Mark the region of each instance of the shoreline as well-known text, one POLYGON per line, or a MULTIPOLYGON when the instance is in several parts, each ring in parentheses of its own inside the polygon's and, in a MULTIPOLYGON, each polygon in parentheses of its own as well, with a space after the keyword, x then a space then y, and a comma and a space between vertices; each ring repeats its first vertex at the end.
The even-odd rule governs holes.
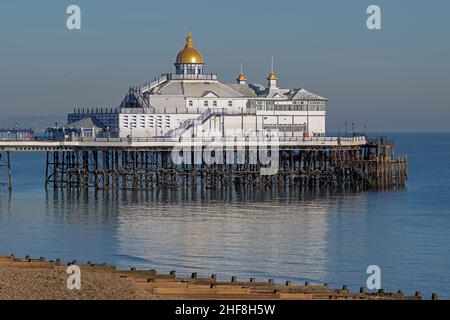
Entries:
MULTIPOLYGON (((256 282, 254 278, 247 281, 241 281, 234 277, 229 282, 219 281, 214 274, 209 278, 199 278, 197 273, 193 273, 190 278, 178 278, 175 271, 165 274, 159 274, 153 270, 138 270, 131 268, 127 271, 117 269, 113 266, 105 264, 98 265, 89 263, 79 266, 81 271, 81 290, 67 290, 67 280, 70 275, 66 273, 68 266, 77 265, 76 260, 64 265, 60 260, 47 262, 45 258, 33 259, 28 256, 23 259, 19 259, 12 255, 8 257, 0 257, 0 300, 171 300, 175 299, 198 300, 338 300, 422 300, 420 293, 416 292, 415 296, 407 296, 402 292, 390 293, 380 290, 376 293, 365 292, 362 287, 359 293, 351 292, 345 285, 340 289, 331 288, 327 284, 321 285, 314 285, 307 283, 299 286, 288 281, 284 284, 279 284, 271 280, 267 282, 256 282)), ((433 295, 433 299, 437 299, 437 295, 433 295)))

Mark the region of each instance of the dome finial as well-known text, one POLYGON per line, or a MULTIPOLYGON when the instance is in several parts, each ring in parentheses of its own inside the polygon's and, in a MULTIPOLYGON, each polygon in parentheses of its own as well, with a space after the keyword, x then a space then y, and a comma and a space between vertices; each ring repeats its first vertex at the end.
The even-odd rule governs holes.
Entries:
POLYGON ((193 42, 192 37, 191 29, 189 26, 188 31, 188 33, 186 45, 187 47, 191 47, 193 46, 193 42))

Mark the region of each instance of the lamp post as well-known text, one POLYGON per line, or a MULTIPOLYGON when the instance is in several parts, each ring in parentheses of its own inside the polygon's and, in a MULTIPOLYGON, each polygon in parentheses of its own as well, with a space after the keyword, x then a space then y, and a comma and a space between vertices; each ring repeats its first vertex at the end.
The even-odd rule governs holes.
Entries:
POLYGON ((309 130, 310 132, 309 128, 310 130, 309 125, 309 102, 307 102, 307 133, 309 137, 309 130))
POLYGON ((291 136, 294 137, 294 117, 292 114, 292 121, 291 125, 292 123, 291 130, 291 136))

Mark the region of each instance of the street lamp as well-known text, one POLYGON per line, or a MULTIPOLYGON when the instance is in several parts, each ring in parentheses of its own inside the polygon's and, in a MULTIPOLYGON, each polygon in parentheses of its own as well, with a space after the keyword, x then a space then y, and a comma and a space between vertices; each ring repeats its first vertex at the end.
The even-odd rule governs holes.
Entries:
POLYGON ((310 132, 309 127, 309 101, 307 104, 307 133, 309 137, 309 130, 310 132))

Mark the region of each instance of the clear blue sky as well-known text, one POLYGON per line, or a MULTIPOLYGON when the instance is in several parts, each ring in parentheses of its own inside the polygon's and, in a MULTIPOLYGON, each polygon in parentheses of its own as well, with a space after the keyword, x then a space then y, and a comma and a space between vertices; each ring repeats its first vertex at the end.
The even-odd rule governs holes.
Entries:
POLYGON ((187 28, 191 26, 195 44, 202 52, 206 60, 208 71, 218 73, 223 82, 233 82, 239 71, 239 60, 244 59, 245 72, 250 82, 265 83, 271 55, 275 56, 275 66, 281 87, 302 87, 329 98, 328 130, 335 130, 339 124, 355 122, 359 126, 367 125, 369 130, 390 131, 449 131, 450 105, 448 94, 450 87, 450 25, 447 20, 450 13, 450 0, 423 1, 401 0, 349 0, 245 1, 239 0, 167 1, 131 0, 127 1, 47 0, 34 1, 4 0, 0 4, 0 116, 49 115, 63 115, 80 106, 98 107, 118 105, 129 85, 139 85, 164 72, 171 72, 176 54, 183 47, 187 28), (66 6, 76 4, 82 8, 82 31, 70 31, 66 29, 66 6), (369 31, 366 27, 366 10, 369 4, 378 4, 382 10, 382 31, 369 31))

